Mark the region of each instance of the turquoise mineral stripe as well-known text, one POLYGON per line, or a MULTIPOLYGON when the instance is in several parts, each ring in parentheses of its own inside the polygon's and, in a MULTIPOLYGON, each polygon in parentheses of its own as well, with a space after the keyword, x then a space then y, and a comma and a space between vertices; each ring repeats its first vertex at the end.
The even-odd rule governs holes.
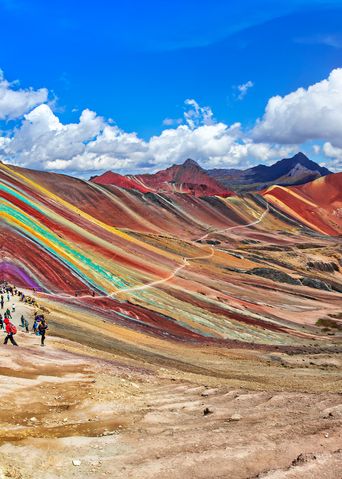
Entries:
MULTIPOLYGON (((52 244, 61 249, 68 255, 76 259, 87 269, 94 271, 105 279, 111 282, 118 287, 126 287, 127 285, 123 280, 115 276, 101 266, 97 264, 80 252, 71 247, 63 241, 56 235, 40 225, 37 221, 33 221, 28 217, 11 207, 7 201, 3 201, 3 211, 27 226, 28 226, 51 242, 52 244)), ((85 273, 81 273, 74 265, 65 260, 68 266, 72 269, 77 269, 78 273, 83 277, 85 273)), ((51 253, 59 257, 58 252, 48 248, 51 253)), ((87 281, 93 283, 88 277, 87 281)))
POLYGON ((3 183, 0 183, 0 190, 4 191, 8 193, 13 196, 14 196, 22 202, 28 205, 34 209, 42 214, 47 214, 44 211, 31 201, 25 196, 18 192, 18 190, 11 187, 7 186, 3 183))

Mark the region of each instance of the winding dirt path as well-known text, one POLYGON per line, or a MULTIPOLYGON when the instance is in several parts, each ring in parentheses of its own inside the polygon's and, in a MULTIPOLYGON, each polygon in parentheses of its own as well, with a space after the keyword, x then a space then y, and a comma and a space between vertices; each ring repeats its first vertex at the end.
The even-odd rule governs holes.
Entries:
MULTIPOLYGON (((148 283, 144 285, 126 288, 121 289, 110 294, 109 296, 116 296, 122 293, 127 293, 148 289, 157 285, 165 284, 167 282, 171 280, 182 270, 188 266, 190 261, 205 259, 208 259, 214 256, 215 250, 213 246, 209 246, 210 250, 206 255, 203 255, 191 257, 183 257, 183 263, 179 266, 170 274, 166 278, 148 283)), ((256 220, 252 222, 245 225, 237 225, 229 227, 222 229, 218 229, 212 230, 207 233, 196 240, 193 240, 192 243, 198 247, 206 248, 208 246, 199 244, 198 245, 198 241, 202 241, 212 234, 217 233, 222 233, 236 229, 241 229, 248 228, 255 225, 259 224, 265 217, 269 212, 269 205, 267 202, 267 207, 260 217, 256 220)))
MULTIPOLYGON (((112 298, 123 293, 132 293, 136 291, 140 291, 152 288, 159 285, 167 283, 177 276, 179 272, 186 268, 190 263, 192 261, 212 258, 215 253, 215 249, 213 246, 209 246, 209 250, 207 254, 189 257, 184 257, 182 264, 176 267, 167 277, 147 283, 142 285, 124 288, 115 291, 107 295, 83 295, 77 296, 78 299, 87 298, 112 298)), ((269 212, 269 205, 268 202, 266 208, 259 218, 245 225, 236 225, 221 229, 216 229, 209 231, 198 239, 191 241, 192 244, 203 249, 208 247, 208 245, 202 245, 197 241, 202 241, 212 234, 218 233, 220 234, 237 229, 245 229, 258 224, 262 222, 265 217, 269 212)), ((53 297, 63 299, 74 298, 74 296, 66 293, 58 294, 42 292, 38 292, 40 296, 53 297)))

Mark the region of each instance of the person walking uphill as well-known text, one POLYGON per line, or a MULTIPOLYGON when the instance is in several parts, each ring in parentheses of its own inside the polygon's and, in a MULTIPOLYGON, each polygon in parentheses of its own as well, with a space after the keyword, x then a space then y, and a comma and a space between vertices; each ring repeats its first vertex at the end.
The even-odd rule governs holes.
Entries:
POLYGON ((17 330, 15 326, 10 322, 8 318, 7 317, 4 321, 6 328, 7 336, 5 337, 4 344, 7 344, 8 340, 10 340, 13 346, 18 346, 13 336, 16 334, 17 330))
POLYGON ((45 346, 45 343, 44 345, 45 339, 46 331, 48 328, 48 326, 45 320, 43 315, 42 314, 38 327, 38 331, 41 336, 41 346, 45 346))

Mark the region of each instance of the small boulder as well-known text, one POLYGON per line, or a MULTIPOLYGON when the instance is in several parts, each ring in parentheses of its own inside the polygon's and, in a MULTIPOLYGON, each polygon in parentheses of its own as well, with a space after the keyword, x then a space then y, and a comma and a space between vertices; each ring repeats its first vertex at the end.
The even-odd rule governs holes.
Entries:
POLYGON ((307 462, 314 460, 316 460, 316 456, 312 453, 302 453, 298 455, 297 458, 292 461, 292 466, 296 466, 301 465, 307 462))

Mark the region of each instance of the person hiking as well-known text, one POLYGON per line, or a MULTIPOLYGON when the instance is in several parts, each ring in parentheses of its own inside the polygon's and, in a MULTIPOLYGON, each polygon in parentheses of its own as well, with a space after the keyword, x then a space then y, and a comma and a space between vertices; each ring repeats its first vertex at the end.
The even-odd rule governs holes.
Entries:
POLYGON ((6 317, 4 318, 11 319, 12 319, 11 313, 9 309, 10 308, 7 308, 4 315, 6 317))
POLYGON ((29 322, 26 318, 24 321, 24 323, 26 332, 29 333, 29 322))
POLYGON ((42 315, 38 314, 38 313, 36 310, 34 314, 34 319, 33 326, 32 328, 36 335, 39 335, 38 327, 40 323, 42 315))
POLYGON ((12 303, 12 312, 15 312, 15 303, 12 303))
POLYGON ((44 341, 45 343, 45 339, 46 331, 48 328, 48 326, 44 318, 44 316, 42 316, 38 326, 38 330, 40 335, 41 335, 41 346, 45 346, 44 341))
POLYGON ((4 325, 3 320, 1 313, 0 314, 0 328, 1 330, 4 329, 4 325))
POLYGON ((1 295, 0 304, 1 302, 1 309, 5 308, 4 307, 4 297, 5 296, 1 295))
POLYGON ((39 324, 36 318, 33 323, 32 329, 36 335, 37 333, 38 335, 38 324, 39 324))
POLYGON ((25 326, 25 319, 23 315, 21 315, 21 327, 24 328, 25 326))
POLYGON ((4 344, 7 344, 8 340, 10 340, 13 346, 18 346, 13 336, 16 334, 17 330, 15 326, 10 322, 8 318, 7 317, 4 321, 6 328, 7 336, 5 337, 4 344))

